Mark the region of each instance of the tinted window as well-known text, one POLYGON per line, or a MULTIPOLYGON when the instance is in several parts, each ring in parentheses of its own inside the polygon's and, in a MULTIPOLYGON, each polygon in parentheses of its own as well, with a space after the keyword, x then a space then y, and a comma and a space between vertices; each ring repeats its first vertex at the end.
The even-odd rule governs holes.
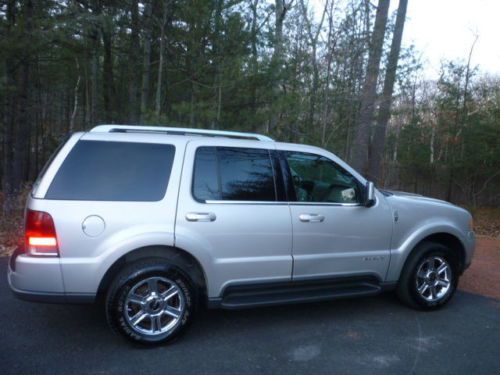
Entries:
POLYGON ((218 174, 216 148, 214 147, 202 147, 197 150, 195 158, 193 189, 195 198, 199 200, 220 200, 221 198, 220 185, 218 181, 218 174))
POLYGON ((67 142, 70 139, 71 135, 68 135, 57 147, 46 162, 40 172, 37 178, 34 183, 32 193, 35 194, 38 187, 42 179, 47 171, 49 166, 50 166, 57 155, 61 150, 67 142))
POLYGON ((162 199, 166 191, 175 151, 173 145, 120 142, 79 141, 71 151, 63 163, 53 180, 46 195, 47 199, 126 201, 157 201, 162 199))
POLYGON ((196 200, 230 200, 253 201, 276 201, 276 195, 273 170, 268 150, 258 149, 220 147, 201 147, 196 151, 194 172, 193 191, 196 200))
POLYGON ((322 156, 307 153, 291 152, 287 152, 286 155, 292 176, 293 183, 295 190, 297 201, 310 202, 352 203, 359 203, 361 199, 361 192, 359 188, 357 180, 349 173, 330 160, 322 156))

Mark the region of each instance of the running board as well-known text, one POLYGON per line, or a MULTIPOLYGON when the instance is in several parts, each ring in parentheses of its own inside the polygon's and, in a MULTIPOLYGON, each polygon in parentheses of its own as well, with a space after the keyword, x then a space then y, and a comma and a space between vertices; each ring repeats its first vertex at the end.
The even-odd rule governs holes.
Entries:
POLYGON ((238 309, 286 304, 313 302, 363 296, 369 296, 377 294, 381 292, 382 288, 377 279, 363 277, 365 278, 356 278, 314 281, 291 282, 270 284, 231 286, 227 288, 222 299, 217 301, 211 301, 213 307, 218 307, 226 309, 238 309))

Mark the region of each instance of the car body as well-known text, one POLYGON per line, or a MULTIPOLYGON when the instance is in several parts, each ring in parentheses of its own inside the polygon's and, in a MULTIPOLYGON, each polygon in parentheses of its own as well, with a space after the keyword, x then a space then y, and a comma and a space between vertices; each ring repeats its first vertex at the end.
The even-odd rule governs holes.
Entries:
POLYGON ((396 288, 411 256, 422 243, 441 244, 454 254, 456 279, 470 265, 475 244, 470 215, 466 210, 446 202, 417 195, 375 189, 365 178, 332 153, 317 147, 276 142, 256 134, 153 127, 107 125, 71 135, 58 151, 36 183, 27 202, 27 212, 45 212, 53 220, 57 249, 55 253, 20 248, 11 258, 8 276, 10 287, 19 297, 30 300, 52 302, 94 302, 105 297, 125 266, 147 258, 168 259, 182 270, 210 307, 236 308, 374 294, 386 289, 396 288))

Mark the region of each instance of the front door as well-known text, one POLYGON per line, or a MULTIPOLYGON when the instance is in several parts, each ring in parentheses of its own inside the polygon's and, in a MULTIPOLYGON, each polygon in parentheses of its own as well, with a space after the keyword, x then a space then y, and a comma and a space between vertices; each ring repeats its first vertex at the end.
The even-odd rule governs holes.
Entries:
POLYGON ((288 163, 295 196, 290 204, 293 229, 293 256, 294 262, 293 279, 345 276, 375 276, 381 281, 385 280, 390 258, 390 243, 392 231, 392 216, 390 208, 381 194, 377 192, 375 205, 371 207, 362 206, 363 194, 363 186, 352 174, 325 155, 296 151, 287 146, 283 153, 288 163))

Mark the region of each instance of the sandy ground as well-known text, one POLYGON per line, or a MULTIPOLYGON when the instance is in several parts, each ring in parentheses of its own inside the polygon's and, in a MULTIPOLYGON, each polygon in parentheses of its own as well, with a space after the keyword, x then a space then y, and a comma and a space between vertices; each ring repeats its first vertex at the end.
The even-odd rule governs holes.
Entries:
POLYGON ((485 237, 479 237, 477 241, 476 249, 471 266, 465 272, 459 282, 459 289, 469 292, 494 298, 500 300, 500 239, 489 238, 485 237))

